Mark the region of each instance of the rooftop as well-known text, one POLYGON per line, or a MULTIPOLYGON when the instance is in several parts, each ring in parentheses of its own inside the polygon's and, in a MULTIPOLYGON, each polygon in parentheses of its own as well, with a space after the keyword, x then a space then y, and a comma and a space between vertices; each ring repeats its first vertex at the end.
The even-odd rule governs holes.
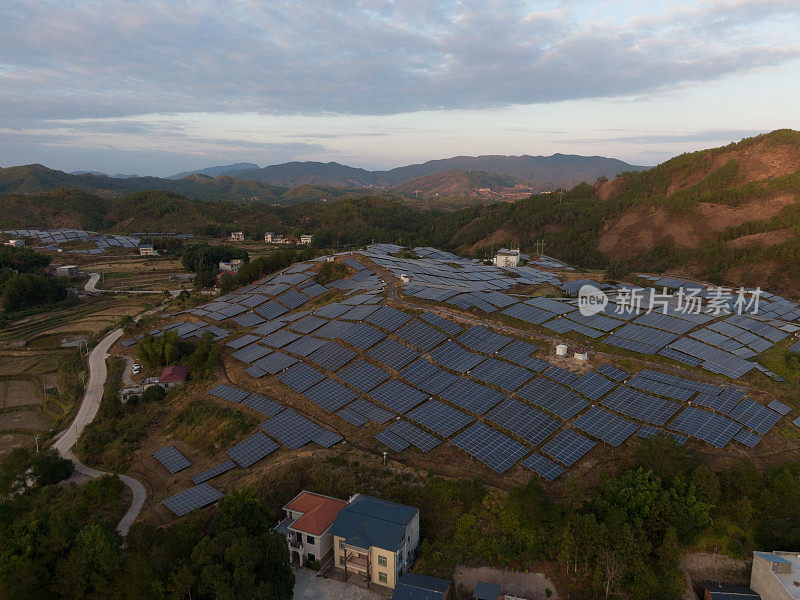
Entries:
POLYGON ((329 528, 339 512, 347 505, 345 501, 309 492, 303 491, 287 504, 284 509, 301 512, 302 516, 288 526, 292 529, 315 535, 319 535, 329 528))
POLYGON ((171 366, 165 368, 159 378, 159 383, 181 382, 185 382, 188 376, 188 371, 187 367, 181 366, 171 366))
POLYGON ((482 581, 478 581, 473 592, 473 597, 480 600, 498 600, 501 594, 501 586, 498 584, 482 581))
POLYGON ((736 585, 712 584, 707 584, 705 588, 711 600, 761 600, 761 596, 746 586, 736 585))
POLYGON ((451 586, 451 581, 414 573, 407 573, 399 578, 393 594, 390 600, 442 600, 451 586))
POLYGON ((774 552, 754 552, 754 558, 758 557, 772 564, 772 574, 787 592, 787 598, 800 599, 800 554, 790 552, 776 551, 774 552))
POLYGON ((333 524, 332 533, 337 536, 345 538, 349 544, 366 549, 374 546, 382 549, 395 551, 400 548, 404 537, 406 524, 418 513, 418 509, 408 506, 379 499, 361 494, 358 494, 352 498, 347 506, 339 512, 333 524))

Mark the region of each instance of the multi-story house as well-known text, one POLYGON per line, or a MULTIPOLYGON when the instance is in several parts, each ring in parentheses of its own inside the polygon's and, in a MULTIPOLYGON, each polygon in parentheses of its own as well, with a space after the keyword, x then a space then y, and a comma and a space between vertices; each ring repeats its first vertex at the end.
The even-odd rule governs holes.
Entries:
POLYGON ((331 528, 334 547, 334 567, 344 571, 345 579, 354 575, 363 578, 367 585, 374 584, 390 588, 395 588, 399 576, 407 572, 412 565, 419 541, 419 509, 361 494, 357 494, 350 498, 346 506, 338 512, 331 528))
POLYGON ((303 491, 283 507, 286 512, 287 517, 276 527, 276 531, 285 535, 288 543, 291 562, 303 565, 319 561, 323 567, 331 558, 333 546, 331 527, 337 514, 347 505, 346 501, 306 491, 303 491))

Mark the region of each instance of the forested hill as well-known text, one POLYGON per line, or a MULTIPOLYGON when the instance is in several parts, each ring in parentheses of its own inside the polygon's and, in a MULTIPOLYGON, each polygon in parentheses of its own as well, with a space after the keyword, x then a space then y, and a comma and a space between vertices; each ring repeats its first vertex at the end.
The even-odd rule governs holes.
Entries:
POLYGON ((794 294, 800 280, 800 132, 780 130, 724 147, 682 155, 643 173, 626 173, 613 180, 593 186, 584 183, 562 194, 540 194, 515 202, 490 203, 452 211, 416 210, 395 201, 375 197, 347 198, 331 203, 304 203, 283 207, 254 204, 205 203, 162 192, 142 192, 115 199, 105 199, 72 189, 37 197, 11 196, 0 199, 4 209, 0 215, 0 228, 71 226, 120 232, 147 231, 183 231, 220 236, 239 228, 255 239, 267 231, 315 234, 318 245, 353 246, 377 241, 413 245, 431 245, 478 257, 485 257, 494 249, 512 243, 531 253, 539 240, 545 241, 545 252, 582 268, 603 268, 614 262, 615 270, 647 270, 692 275, 715 282, 766 287, 794 294))

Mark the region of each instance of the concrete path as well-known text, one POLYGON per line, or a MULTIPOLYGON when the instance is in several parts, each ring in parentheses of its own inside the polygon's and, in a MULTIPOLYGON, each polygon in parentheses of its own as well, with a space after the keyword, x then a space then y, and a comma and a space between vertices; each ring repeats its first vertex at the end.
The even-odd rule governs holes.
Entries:
MULTIPOLYGON (((94 478, 107 474, 87 466, 80 462, 71 450, 73 448, 84 429, 96 417, 103 395, 103 390, 107 375, 106 357, 110 348, 123 334, 122 329, 116 329, 102 339, 89 355, 89 382, 81 405, 75 418, 67 430, 63 432, 53 445, 61 456, 72 461, 77 472, 89 477, 94 478)), ((144 504, 146 497, 146 490, 140 482, 126 475, 117 475, 132 492, 132 504, 117 526, 117 531, 123 536, 127 535, 128 531, 144 504)))

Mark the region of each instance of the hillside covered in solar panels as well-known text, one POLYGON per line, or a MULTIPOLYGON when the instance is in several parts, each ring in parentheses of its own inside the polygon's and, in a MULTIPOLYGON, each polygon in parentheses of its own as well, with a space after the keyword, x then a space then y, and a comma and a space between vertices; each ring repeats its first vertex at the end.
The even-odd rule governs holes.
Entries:
MULTIPOLYGON (((568 473, 591 479, 599 466, 617 461, 635 449, 637 439, 661 436, 710 455, 741 454, 780 447, 783 428, 794 428, 795 409, 780 390, 780 378, 757 362, 759 354, 789 343, 798 327, 798 307, 774 295, 765 300, 766 315, 682 314, 670 302, 661 314, 622 310, 618 301, 626 286, 602 285, 613 299, 602 313, 583 317, 571 296, 586 281, 574 278, 570 266, 548 257, 533 258, 517 269, 502 269, 431 248, 414 248, 412 258, 402 247, 384 244, 296 264, 175 316, 149 334, 173 331, 186 340, 211 332, 222 353, 225 377, 194 389, 194 402, 207 402, 249 417, 252 427, 206 457, 168 439, 152 452, 164 473, 186 480, 186 494, 164 504, 178 515, 190 500, 211 501, 233 481, 287 460, 301 452, 360 453, 386 457, 410 467, 458 477, 476 476, 504 487, 534 477, 560 484, 568 473), (589 362, 554 355, 556 343, 592 343, 589 362), (322 263, 330 259, 347 265, 342 278, 321 285, 314 279, 322 263)), ((675 292, 696 284, 680 280, 644 279, 675 292)), ((138 344, 136 335, 121 342, 126 348, 138 344)))

